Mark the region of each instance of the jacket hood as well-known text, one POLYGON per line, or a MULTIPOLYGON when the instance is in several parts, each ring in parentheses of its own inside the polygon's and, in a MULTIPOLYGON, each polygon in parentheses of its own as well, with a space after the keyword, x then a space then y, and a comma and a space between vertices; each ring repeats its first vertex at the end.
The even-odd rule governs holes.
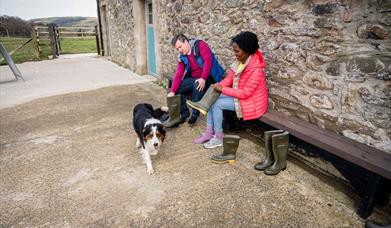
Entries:
MULTIPOLYGON (((260 50, 258 50, 249 58, 251 58, 248 63, 246 67, 247 69, 258 68, 262 68, 266 67, 266 63, 265 63, 264 59, 260 50)), ((235 73, 236 74, 237 67, 239 66, 239 61, 234 61, 230 66, 230 67, 235 73)))
POLYGON ((265 63, 264 59, 260 50, 257 50, 252 56, 249 63, 247 67, 250 69, 253 68, 264 68, 266 67, 266 63, 265 63))

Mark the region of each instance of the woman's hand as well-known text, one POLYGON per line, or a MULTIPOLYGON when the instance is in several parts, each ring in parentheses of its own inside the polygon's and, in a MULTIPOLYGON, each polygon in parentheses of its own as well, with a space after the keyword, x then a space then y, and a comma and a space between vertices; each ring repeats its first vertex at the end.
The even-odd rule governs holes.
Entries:
POLYGON ((217 83, 213 85, 214 89, 215 90, 219 92, 222 92, 223 86, 218 83, 217 83))
POLYGON ((173 97, 175 94, 176 93, 170 92, 167 94, 167 97, 173 97))

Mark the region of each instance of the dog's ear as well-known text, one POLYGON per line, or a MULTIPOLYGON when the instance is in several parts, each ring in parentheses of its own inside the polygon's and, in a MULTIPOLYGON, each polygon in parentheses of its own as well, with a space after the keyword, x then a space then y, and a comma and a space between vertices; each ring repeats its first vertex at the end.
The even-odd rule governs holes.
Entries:
POLYGON ((162 143, 164 141, 166 133, 166 131, 163 125, 159 125, 158 127, 158 131, 161 133, 162 137, 161 136, 162 143))
POLYGON ((142 136, 145 141, 145 137, 149 134, 150 130, 150 126, 145 127, 147 128, 143 128, 142 132, 142 136))

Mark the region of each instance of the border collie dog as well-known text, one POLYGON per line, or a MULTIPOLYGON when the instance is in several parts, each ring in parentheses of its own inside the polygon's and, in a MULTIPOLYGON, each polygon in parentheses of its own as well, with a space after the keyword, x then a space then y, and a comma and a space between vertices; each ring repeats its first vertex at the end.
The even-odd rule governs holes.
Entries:
POLYGON ((136 148, 139 148, 144 162, 146 163, 147 169, 147 174, 153 174, 154 170, 152 166, 150 155, 157 155, 159 149, 163 142, 165 137, 166 131, 161 121, 162 117, 167 114, 168 108, 164 106, 156 109, 153 109, 152 105, 147 103, 142 103, 136 105, 133 110, 133 126, 136 133, 138 137, 136 143, 136 148))

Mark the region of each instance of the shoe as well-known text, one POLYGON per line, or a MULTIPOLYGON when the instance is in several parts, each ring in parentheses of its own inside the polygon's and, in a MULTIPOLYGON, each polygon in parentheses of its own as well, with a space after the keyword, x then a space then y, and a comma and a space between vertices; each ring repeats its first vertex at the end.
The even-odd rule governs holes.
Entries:
MULTIPOLYGON (((176 96, 168 97, 167 98, 167 105, 169 109, 168 111, 169 115, 169 117, 163 124, 166 128, 170 128, 178 126, 183 119, 180 116, 180 112, 181 96, 179 95, 174 95, 176 96)), ((182 123, 187 120, 185 119, 182 123)))
POLYGON ((212 162, 220 164, 225 163, 234 163, 236 160, 236 152, 239 145, 239 143, 240 137, 236 135, 225 135, 223 138, 223 146, 224 144, 223 154, 220 155, 216 155, 212 156, 211 160, 212 162))
POLYGON ((196 123, 198 117, 192 115, 189 119, 188 122, 189 125, 192 125, 196 123))
POLYGON ((164 122, 168 120, 169 116, 169 114, 167 113, 164 114, 158 119, 162 122, 164 122))
POLYGON ((200 136, 197 137, 194 141, 195 144, 202 144, 210 140, 213 136, 214 131, 213 128, 209 128, 209 129, 207 128, 205 132, 200 136))
POLYGON ((207 142, 203 144, 204 148, 209 149, 211 149, 223 146, 223 140, 221 139, 219 139, 214 136, 215 137, 213 137, 207 142))
POLYGON ((275 160, 273 164, 269 167, 264 170, 265 175, 275 175, 279 173, 280 171, 285 169, 287 165, 287 157, 289 142, 289 132, 285 131, 282 133, 272 135, 272 147, 273 155, 275 160))
POLYGON ((264 133, 265 141, 265 160, 256 164, 255 164, 254 168, 257 170, 262 171, 266 169, 267 167, 271 166, 274 162, 274 158, 272 150, 272 135, 283 132, 283 130, 273 130, 271 131, 267 131, 264 133))
POLYGON ((186 122, 187 118, 190 116, 189 112, 188 114, 182 115, 181 114, 180 122, 177 124, 181 124, 185 122, 186 122))
POLYGON ((197 102, 194 102, 189 100, 186 102, 188 106, 199 111, 199 112, 205 116, 206 116, 207 113, 210 107, 217 99, 220 95, 221 93, 215 90, 214 90, 213 86, 210 86, 203 96, 201 100, 197 102))

